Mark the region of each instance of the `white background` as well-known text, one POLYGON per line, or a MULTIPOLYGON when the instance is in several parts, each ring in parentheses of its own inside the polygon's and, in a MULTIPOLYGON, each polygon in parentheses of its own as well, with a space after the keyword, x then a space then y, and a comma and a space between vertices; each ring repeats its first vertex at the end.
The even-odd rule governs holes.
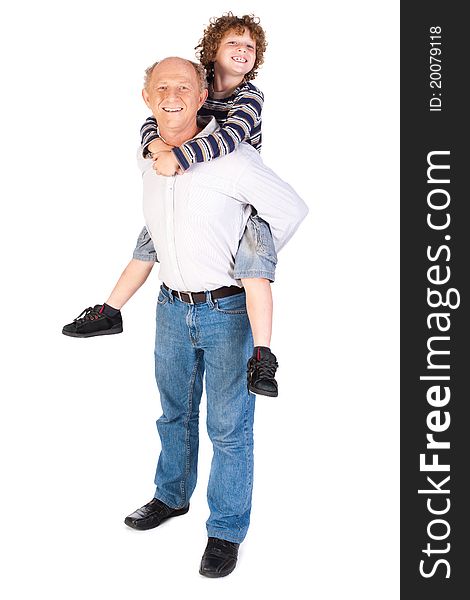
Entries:
POLYGON ((2 597, 9 599, 233 598, 246 597, 388 600, 398 596, 398 2, 347 1, 325 2, 247 2, 65 1, 17 2, 2 10, 1 53, 1 173, 2 341, 1 492, 2 597), (153 376, 154 311, 158 286, 157 270, 124 310, 123 335, 80 340, 62 336, 61 328, 87 306, 103 302, 130 256, 142 222, 140 176, 134 161, 139 129, 148 112, 140 96, 144 68, 157 59, 174 54, 190 58, 209 18, 230 10, 239 15, 254 11, 268 34, 269 48, 256 84, 265 92, 263 160, 296 188, 311 212, 290 244, 281 252, 274 291, 275 309, 273 348, 279 359, 279 398, 258 397, 255 427, 255 485, 251 526, 235 572, 223 581, 200 578, 197 568, 206 542, 205 521, 208 515, 205 493, 211 451, 201 414, 200 479, 188 514, 149 532, 136 532, 123 525, 123 517, 153 497, 153 475, 160 445, 154 424, 161 412, 153 376))

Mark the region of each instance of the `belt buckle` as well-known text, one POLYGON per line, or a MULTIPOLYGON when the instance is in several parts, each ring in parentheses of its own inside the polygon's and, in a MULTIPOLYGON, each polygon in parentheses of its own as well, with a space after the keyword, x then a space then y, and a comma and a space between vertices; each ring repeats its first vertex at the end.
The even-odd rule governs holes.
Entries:
MULTIPOLYGON (((190 302, 189 300, 189 304, 194 305, 194 301, 191 292, 182 292, 183 293, 189 296, 190 302)), ((181 296, 181 292, 180 291, 177 291, 177 294, 180 301, 185 302, 182 298, 181 296)))

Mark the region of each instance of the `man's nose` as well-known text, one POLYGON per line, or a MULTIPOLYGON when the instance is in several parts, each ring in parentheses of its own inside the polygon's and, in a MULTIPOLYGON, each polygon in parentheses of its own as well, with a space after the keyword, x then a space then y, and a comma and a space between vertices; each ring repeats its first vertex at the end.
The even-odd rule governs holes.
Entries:
POLYGON ((167 88, 165 96, 166 99, 173 99, 178 97, 178 88, 167 88))
POLYGON ((238 47, 238 51, 241 52, 246 53, 246 47, 242 45, 239 45, 238 47))

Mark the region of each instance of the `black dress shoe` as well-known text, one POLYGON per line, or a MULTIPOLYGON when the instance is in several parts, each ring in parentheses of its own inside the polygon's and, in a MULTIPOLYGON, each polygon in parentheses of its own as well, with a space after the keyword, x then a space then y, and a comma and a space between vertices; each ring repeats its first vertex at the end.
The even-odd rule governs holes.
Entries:
POLYGON ((223 577, 231 573, 236 568, 238 554, 239 544, 213 537, 209 537, 207 545, 201 561, 199 572, 201 575, 212 578, 216 578, 223 577))
POLYGON ((139 530, 146 530, 157 527, 164 521, 169 518, 185 514, 189 509, 189 504, 183 508, 175 509, 171 508, 159 500, 155 498, 125 518, 125 524, 132 528, 139 530))

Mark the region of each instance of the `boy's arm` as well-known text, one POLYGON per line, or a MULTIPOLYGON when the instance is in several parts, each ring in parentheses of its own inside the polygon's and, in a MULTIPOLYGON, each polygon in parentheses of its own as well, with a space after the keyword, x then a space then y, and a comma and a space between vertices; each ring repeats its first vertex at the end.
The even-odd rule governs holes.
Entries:
POLYGON ((179 170, 179 165, 171 151, 172 147, 167 145, 160 137, 158 133, 158 126, 155 117, 151 116, 146 119, 140 130, 141 138, 141 153, 144 158, 151 158, 155 159, 163 156, 163 160, 158 162, 159 167, 157 167, 157 160, 153 161, 155 170, 163 175, 172 175, 179 170))
POLYGON ((254 130, 260 123, 264 97, 261 91, 253 87, 240 91, 227 115, 227 119, 217 132, 190 140, 181 146, 172 150, 179 164, 181 172, 187 170, 192 164, 209 161, 232 152, 242 142, 251 137, 254 130))
POLYGON ((154 116, 150 116, 152 117, 148 117, 142 126, 140 132, 141 136, 142 154, 144 158, 147 158, 150 153, 148 147, 155 140, 159 139, 157 122, 154 116))

